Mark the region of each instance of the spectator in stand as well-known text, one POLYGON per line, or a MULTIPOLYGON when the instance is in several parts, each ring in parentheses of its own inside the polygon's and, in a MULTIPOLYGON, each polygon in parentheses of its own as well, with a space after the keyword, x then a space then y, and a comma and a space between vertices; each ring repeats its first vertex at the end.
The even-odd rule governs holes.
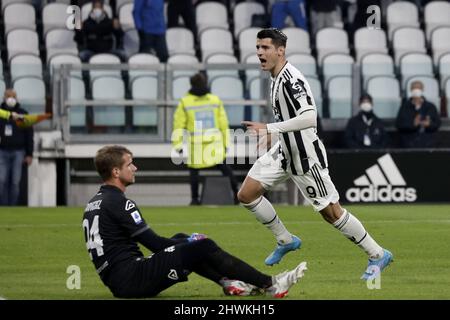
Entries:
POLYGON ((401 143, 402 147, 411 148, 426 148, 433 147, 435 143, 435 133, 439 128, 441 123, 436 106, 430 102, 426 100, 423 94, 424 84, 420 81, 413 81, 410 87, 411 93, 411 97, 402 104, 396 119, 396 126, 400 133, 401 143))
POLYGON ((193 0, 168 0, 168 4, 167 9, 168 20, 167 27, 170 28, 179 26, 179 17, 181 16, 183 20, 185 27, 191 30, 194 36, 195 43, 197 41, 197 32, 195 10, 193 0))
POLYGON ((342 28, 343 26, 342 20, 337 5, 339 0, 315 0, 310 3, 311 9, 311 29, 313 37, 320 29, 328 27, 337 27, 342 28))
POLYGON ((18 204, 19 193, 20 189, 20 182, 22 175, 22 168, 23 164, 31 165, 34 145, 33 138, 33 128, 31 127, 24 129, 19 128, 13 120, 15 115, 27 114, 27 111, 21 108, 17 100, 16 92, 12 89, 6 89, 4 95, 4 100, 0 107, 0 109, 8 112, 14 115, 10 119, 0 119, 0 205, 10 206, 14 206, 18 204))
POLYGON ((383 122, 373 113, 373 102, 372 97, 368 94, 363 94, 360 99, 360 112, 349 120, 345 132, 346 143, 349 148, 363 149, 374 148, 381 148, 386 146, 386 135, 383 122))
POLYGON ((102 0, 94 0, 92 8, 88 18, 83 22, 82 29, 76 33, 76 39, 79 45, 83 48, 80 52, 80 58, 83 62, 87 62, 94 55, 100 53, 110 53, 118 56, 122 61, 126 60, 124 52, 122 50, 115 48, 115 43, 117 43, 122 34, 118 18, 111 19, 106 12, 102 0))
POLYGON ((285 20, 288 15, 292 18, 294 22, 296 27, 308 30, 306 11, 306 7, 305 0, 275 0, 272 6, 271 21, 271 26, 275 28, 281 29, 285 27, 285 20))
POLYGON ((136 28, 139 32, 140 44, 140 52, 151 53, 153 49, 156 53, 156 54, 161 62, 166 62, 168 58, 168 51, 166 39, 166 26, 164 18, 164 0, 135 0, 134 3, 133 15, 136 28))

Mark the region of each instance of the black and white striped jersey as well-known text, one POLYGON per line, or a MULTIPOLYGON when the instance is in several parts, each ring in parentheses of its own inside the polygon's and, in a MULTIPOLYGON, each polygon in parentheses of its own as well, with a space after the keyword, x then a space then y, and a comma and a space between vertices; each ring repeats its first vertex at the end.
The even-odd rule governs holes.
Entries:
MULTIPOLYGON (((275 78, 272 78, 271 89, 271 102, 276 122, 286 121, 295 117, 305 112, 317 112, 315 102, 309 84, 301 72, 287 61, 283 68, 275 78)), ((279 134, 279 141, 281 142, 280 151, 283 157, 283 169, 290 172, 295 175, 306 174, 315 162, 325 169, 328 165, 324 146, 317 136, 317 128, 311 128, 279 134)))

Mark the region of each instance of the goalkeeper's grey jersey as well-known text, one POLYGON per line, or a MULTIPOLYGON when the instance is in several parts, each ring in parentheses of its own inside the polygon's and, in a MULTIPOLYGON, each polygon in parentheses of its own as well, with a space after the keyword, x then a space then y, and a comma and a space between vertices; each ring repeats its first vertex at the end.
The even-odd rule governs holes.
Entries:
MULTIPOLYGON (((289 120, 305 112, 317 111, 314 99, 309 85, 302 73, 287 61, 283 68, 275 78, 272 78, 271 87, 271 103, 275 119, 277 122, 289 120)), ((313 164, 317 162, 323 169, 328 166, 325 148, 318 137, 316 128, 309 128, 307 129, 279 134, 279 139, 281 143, 280 152, 284 158, 283 163, 283 168, 295 175, 301 175, 307 173, 313 164)))

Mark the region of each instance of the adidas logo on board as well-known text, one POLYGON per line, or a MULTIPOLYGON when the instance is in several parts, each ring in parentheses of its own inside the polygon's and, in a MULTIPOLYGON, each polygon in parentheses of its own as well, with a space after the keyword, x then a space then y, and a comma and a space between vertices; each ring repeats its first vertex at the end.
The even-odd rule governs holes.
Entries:
POLYGON ((378 163, 366 169, 365 173, 353 181, 355 187, 349 188, 346 192, 346 197, 348 201, 353 202, 413 202, 417 200, 417 193, 416 188, 408 187, 396 164, 393 160, 390 154, 385 154, 376 161, 378 163))

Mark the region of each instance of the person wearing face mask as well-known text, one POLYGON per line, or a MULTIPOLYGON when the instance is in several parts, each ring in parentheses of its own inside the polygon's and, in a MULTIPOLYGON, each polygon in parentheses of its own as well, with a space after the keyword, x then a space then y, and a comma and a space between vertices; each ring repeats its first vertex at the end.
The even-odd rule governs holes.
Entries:
POLYGON ((122 33, 119 22, 117 18, 111 19, 104 9, 102 0, 93 0, 92 9, 87 19, 83 23, 81 30, 76 32, 75 38, 79 45, 83 48, 80 52, 80 59, 84 62, 88 62, 93 55, 100 53, 110 53, 118 56, 122 61, 126 60, 123 50, 116 48, 115 45, 121 37, 122 33))
POLYGON ((349 148, 358 148, 362 149, 371 148, 383 148, 386 144, 386 135, 383 122, 373 113, 373 102, 372 98, 369 94, 365 94, 360 97, 360 112, 349 120, 345 132, 346 143, 349 148))
POLYGON ((424 86, 422 82, 418 81, 415 81, 411 83, 410 89, 411 97, 403 103, 398 113, 396 120, 396 126, 400 134, 401 146, 408 148, 426 148, 433 147, 435 142, 435 133, 440 126, 441 122, 436 106, 427 100, 423 95, 424 86))
MULTIPOLYGON (((6 206, 7 205, 12 206, 17 205, 19 196, 20 184, 22 173, 22 166, 25 162, 28 166, 32 163, 33 145, 33 131, 32 127, 24 129, 17 127, 12 116, 8 119, 0 118, 0 205, 6 206)), ((0 107, 0 110, 19 115, 29 113, 21 107, 17 100, 16 92, 12 89, 5 89, 4 100, 0 107)))

